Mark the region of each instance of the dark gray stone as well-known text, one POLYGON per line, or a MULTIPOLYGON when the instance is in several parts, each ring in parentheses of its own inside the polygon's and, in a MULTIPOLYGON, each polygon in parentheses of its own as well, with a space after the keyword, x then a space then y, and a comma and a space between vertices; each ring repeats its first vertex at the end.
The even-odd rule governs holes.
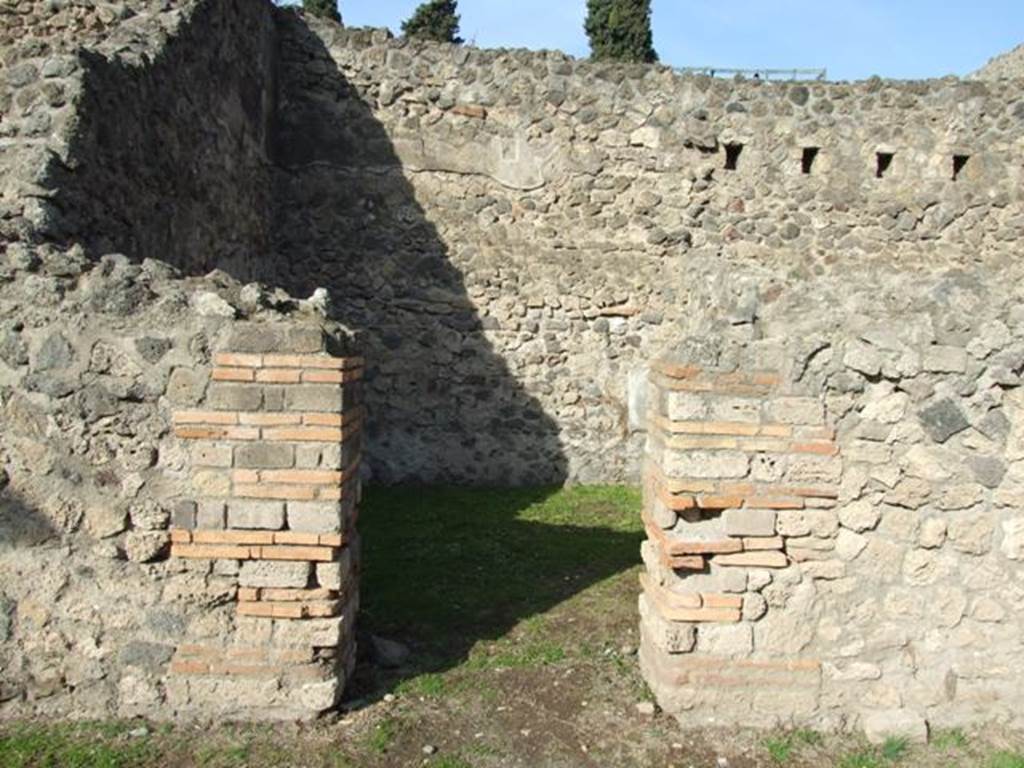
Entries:
POLYGON ((318 326, 304 327, 291 327, 268 323, 244 323, 232 328, 222 348, 230 352, 261 353, 307 354, 324 351, 326 342, 324 330, 318 326))
POLYGON ((47 373, 31 373, 24 378, 23 385, 26 390, 47 395, 54 398, 63 398, 75 392, 75 384, 67 379, 47 373))
POLYGON ((1005 463, 997 457, 974 455, 967 458, 967 464, 980 484, 988 488, 996 488, 1000 485, 1007 470, 1005 463))
POLYGON ((337 385, 313 385, 287 388, 285 395, 285 409, 290 410, 336 412, 341 411, 345 395, 343 388, 337 385))
POLYGON ((179 500, 174 504, 172 514, 172 527, 185 530, 192 530, 196 527, 197 509, 196 502, 188 500, 179 500))
POLYGON ((21 366, 27 365, 29 361, 29 355, 27 346, 19 333, 12 330, 8 330, 0 335, 0 358, 9 366, 13 368, 21 366))
POLYGON ((120 665, 141 668, 153 672, 161 671, 173 656, 174 650, 173 646, 146 642, 134 641, 122 647, 119 654, 120 665))
POLYGON ((1009 420, 1001 408, 997 408, 990 411, 980 420, 976 426, 979 431, 990 439, 1000 441, 1005 440, 1010 431, 1011 425, 1009 420))
POLYGON ((158 637, 173 640, 180 638, 184 634, 186 625, 182 616, 177 612, 163 608, 158 608, 147 612, 145 619, 145 625, 158 637))
POLYGON ((49 335, 36 353, 33 371, 62 370, 68 368, 74 360, 75 355, 74 350, 70 343, 60 332, 49 335))
POLYGON ((794 86, 788 90, 788 97, 791 102, 799 106, 805 105, 809 99, 809 91, 807 87, 803 86, 794 86))
POLYGON ((117 398, 103 387, 97 384, 88 386, 79 393, 77 400, 79 411, 85 423, 93 423, 99 419, 115 415, 119 409, 119 402, 117 398))
POLYGON ((232 384, 216 383, 210 385, 207 397, 207 403, 211 409, 220 410, 251 411, 259 410, 263 402, 263 395, 261 387, 232 384))
POLYGON ((235 450, 234 459, 234 466, 241 468, 291 468, 294 463, 294 449, 292 445, 277 443, 248 443, 238 445, 235 450))
POLYGON ((0 642, 5 642, 10 638, 13 624, 13 615, 15 608, 15 603, 11 600, 5 597, 0 597, 0 642))
POLYGON ((157 363, 171 349, 172 345, 171 341, 163 338, 145 337, 135 340, 135 347, 140 356, 147 362, 153 364, 157 363))
POLYGON ((944 443, 951 437, 968 428, 969 423, 960 407, 952 399, 945 398, 934 403, 920 411, 918 415, 922 425, 931 438, 938 443, 944 443))

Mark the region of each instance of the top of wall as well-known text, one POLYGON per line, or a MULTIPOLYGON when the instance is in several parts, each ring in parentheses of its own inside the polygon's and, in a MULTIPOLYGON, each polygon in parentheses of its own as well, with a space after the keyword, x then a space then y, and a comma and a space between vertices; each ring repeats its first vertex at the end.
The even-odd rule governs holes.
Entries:
POLYGON ((1011 50, 992 58, 985 66, 970 76, 971 78, 984 80, 1017 79, 1024 77, 1024 45, 1020 45, 1011 50))

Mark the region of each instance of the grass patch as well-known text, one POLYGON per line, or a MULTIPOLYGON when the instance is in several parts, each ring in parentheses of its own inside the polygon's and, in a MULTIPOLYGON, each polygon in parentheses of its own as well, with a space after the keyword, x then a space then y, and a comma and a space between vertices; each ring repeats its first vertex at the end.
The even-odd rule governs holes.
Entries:
POLYGON ((991 756, 986 764, 986 768, 1024 768, 1024 753, 1018 752, 1002 751, 991 756))
POLYGON ((789 761, 794 749, 793 740, 788 736, 782 737, 772 737, 765 740, 764 746, 772 761, 778 764, 784 764, 789 761))
POLYGON ((883 744, 881 748, 881 754, 883 758, 891 762, 895 762, 901 760, 906 754, 909 747, 909 743, 907 739, 902 737, 888 737, 883 744))
POLYGON ((955 728, 955 729, 940 730, 932 734, 931 741, 932 745, 940 750, 963 749, 967 747, 969 743, 969 739, 962 729, 955 728))
POLYGON ((397 737, 400 729, 398 720, 391 718, 386 718, 374 727, 367 740, 367 745, 370 750, 378 754, 384 754, 390 749, 397 737))
POLYGON ((403 681, 395 688, 395 693, 402 695, 420 696, 430 698, 438 698, 444 696, 451 687, 445 677, 436 673, 426 673, 403 681))
POLYGON ((810 729, 797 729, 781 735, 769 737, 762 743, 773 763, 780 765, 788 763, 800 747, 810 747, 819 745, 823 740, 820 734, 810 729))
POLYGON ((566 657, 565 643, 551 638, 567 629, 544 620, 544 613, 582 592, 595 588, 638 563, 638 547, 643 537, 638 489, 616 486, 597 487, 485 489, 445 488, 373 488, 367 493, 359 519, 365 549, 360 620, 371 632, 404 640, 414 646, 418 679, 409 690, 426 696, 443 688, 436 680, 422 679, 423 673, 442 672, 469 661, 468 669, 556 664, 566 657))
POLYGON ((7 768, 118 768, 148 764, 156 758, 155 750, 147 738, 126 739, 123 734, 132 727, 124 723, 76 723, 74 724, 40 725, 25 724, 0 735, 0 766, 7 768))
POLYGON ((868 750, 858 750, 846 754, 841 757, 838 763, 838 768, 883 768, 883 764, 882 760, 875 752, 868 750))
POLYGON ((823 738, 821 734, 814 730, 806 728, 802 728, 794 731, 792 735, 795 741, 806 746, 818 746, 823 742, 823 738))

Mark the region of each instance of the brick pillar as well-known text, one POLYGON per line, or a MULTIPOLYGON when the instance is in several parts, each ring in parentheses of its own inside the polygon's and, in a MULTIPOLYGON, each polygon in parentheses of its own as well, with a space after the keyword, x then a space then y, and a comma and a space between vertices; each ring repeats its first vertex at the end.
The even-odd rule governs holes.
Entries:
POLYGON ((219 633, 202 626, 178 647, 170 667, 169 695, 177 709, 205 714, 232 713, 246 718, 306 719, 336 705, 354 665, 354 619, 358 604, 356 519, 359 488, 362 359, 318 352, 297 354, 290 348, 298 338, 308 351, 310 335, 268 330, 261 346, 275 348, 270 352, 224 351, 216 354, 204 402, 196 409, 174 413, 174 432, 188 446, 192 494, 178 505, 171 534, 171 556, 193 564, 226 598, 234 600, 234 614, 219 633))
POLYGON ((648 537, 641 550, 646 567, 641 576, 641 668, 664 710, 702 722, 754 724, 811 717, 817 705, 821 671, 817 660, 787 656, 777 628, 761 634, 757 627, 769 612, 788 610, 786 606, 770 606, 761 592, 776 579, 801 578, 794 563, 816 555, 800 548, 811 510, 834 507, 840 470, 833 430, 826 424, 822 397, 806 393, 791 393, 778 373, 759 370, 722 371, 663 361, 652 366, 643 518, 648 537))

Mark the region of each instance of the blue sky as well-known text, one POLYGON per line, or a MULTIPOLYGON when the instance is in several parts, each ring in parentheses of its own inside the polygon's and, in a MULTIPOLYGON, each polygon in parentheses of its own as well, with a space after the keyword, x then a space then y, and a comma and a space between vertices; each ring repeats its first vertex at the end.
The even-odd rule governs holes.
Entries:
MULTIPOLYGON (((664 62, 675 66, 764 67, 827 67, 830 79, 861 79, 875 74, 897 78, 937 77, 949 74, 964 75, 980 67, 991 57, 1024 41, 1024 4, 1018 0, 980 0, 970 3, 954 0, 664 0, 653 0, 655 46, 664 62)), ((586 0, 459 0, 463 37, 482 47, 556 48, 581 57, 589 52, 582 28, 586 0)), ((396 31, 419 2, 415 0, 342 0, 341 9, 347 26, 386 26, 396 31)))

